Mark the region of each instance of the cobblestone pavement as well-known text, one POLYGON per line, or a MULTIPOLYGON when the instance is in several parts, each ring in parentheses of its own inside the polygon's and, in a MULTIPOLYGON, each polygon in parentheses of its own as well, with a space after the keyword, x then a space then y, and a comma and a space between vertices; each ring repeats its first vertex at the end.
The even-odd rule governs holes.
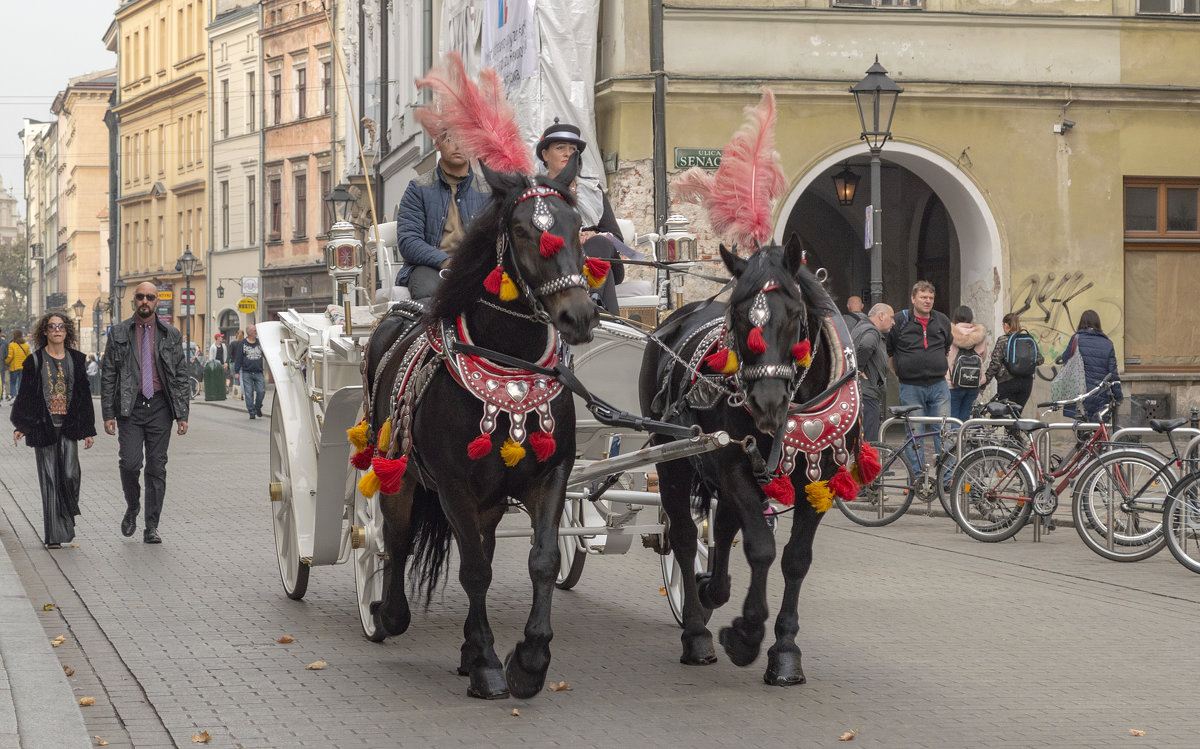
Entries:
MULTIPOLYGON (((40 546, 40 507, 31 450, 0 446, 0 509, 8 519, 0 533, 49 637, 68 636, 55 655, 76 670, 70 681, 77 696, 94 696, 97 704, 82 709, 89 733, 116 747, 192 746, 191 737, 206 730, 221 747, 548 746, 835 746, 840 734, 857 728, 856 747, 1195 746, 1200 714, 1193 706, 1200 660, 1200 580, 1165 553, 1136 565, 1107 562, 1085 549, 1071 528, 1061 528, 1034 545, 1028 528, 1014 541, 989 546, 956 533, 946 518, 906 518, 884 529, 859 529, 833 510, 817 537, 815 562, 802 594, 801 634, 808 684, 784 690, 762 684, 765 657, 741 670, 724 658, 709 668, 679 665, 679 634, 662 595, 658 557, 639 547, 624 556, 590 558, 576 590, 555 594, 552 682, 567 681, 571 691, 546 692, 532 700, 479 701, 467 698, 465 680, 455 675, 466 599, 454 580, 406 635, 375 645, 360 636, 350 565, 314 568, 306 600, 288 601, 279 584, 266 491, 268 420, 247 422, 245 412, 197 404, 188 436, 172 438, 161 547, 118 535, 123 506, 116 466, 116 439, 103 436, 83 457, 84 489, 77 547, 50 552, 40 546), (323 671, 304 670, 318 658, 329 663, 323 671), (289 646, 275 643, 285 633, 296 639, 289 646)), ((500 541, 490 612, 501 656, 519 638, 530 601, 523 540, 500 541)), ((729 605, 712 616, 713 632, 738 613, 729 605)), ((746 569, 737 555, 733 590, 744 591, 746 569)), ((770 601, 777 606, 780 587, 774 579, 770 601)))

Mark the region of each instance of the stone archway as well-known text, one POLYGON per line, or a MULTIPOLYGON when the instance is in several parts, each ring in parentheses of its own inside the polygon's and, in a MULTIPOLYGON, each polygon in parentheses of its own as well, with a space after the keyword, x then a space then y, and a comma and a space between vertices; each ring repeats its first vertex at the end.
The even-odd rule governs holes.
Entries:
MULTIPOLYGON (((923 180, 943 206, 955 238, 958 285, 957 294, 950 294, 976 311, 977 319, 994 330, 1004 312, 1004 279, 1008 277, 999 229, 985 197, 969 176, 955 164, 942 156, 919 146, 900 142, 889 142, 883 152, 883 164, 901 167, 923 180)), ((805 196, 816 180, 850 159, 861 160, 870 153, 864 144, 856 144, 831 154, 811 166, 796 184, 785 200, 777 217, 774 241, 782 243, 796 211, 812 205, 810 196, 805 196)), ((889 211, 907 210, 896 196, 884 190, 884 219, 886 236, 889 211)), ((901 241, 898 250, 907 254, 915 251, 916 236, 907 242, 901 241)), ((900 298, 894 292, 884 298, 897 305, 907 302, 907 292, 900 298)), ((883 249, 887 274, 889 246, 886 240, 883 249)), ((856 201, 857 206, 865 206, 868 200, 856 201)))

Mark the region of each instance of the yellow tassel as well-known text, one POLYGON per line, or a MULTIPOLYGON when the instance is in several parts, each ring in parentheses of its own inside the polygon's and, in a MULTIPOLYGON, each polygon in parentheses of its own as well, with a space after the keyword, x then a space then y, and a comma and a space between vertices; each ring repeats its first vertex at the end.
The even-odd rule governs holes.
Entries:
POLYGON ((590 288, 596 288, 602 286, 606 280, 606 276, 597 277, 590 272, 586 267, 584 270, 584 275, 590 288))
POLYGON ((355 426, 347 430, 347 438, 354 447, 356 452, 360 451, 366 447, 368 443, 368 431, 369 427, 365 418, 355 426))
POLYGON ((388 418, 381 429, 379 435, 379 439, 377 447, 379 452, 386 455, 391 445, 392 431, 392 419, 388 418))
POLYGON ((721 371, 722 374, 732 374, 738 371, 739 363, 736 353, 730 349, 725 366, 721 371))
POLYGON ((808 483, 805 488, 806 495, 809 502, 816 510, 819 514, 825 512, 831 508, 833 503, 833 493, 829 488, 827 480, 808 483))
POLYGON ((860 477, 858 463, 856 462, 850 467, 849 471, 851 475, 855 482, 861 486, 864 485, 860 477))
POLYGON ((509 438, 503 445, 501 449, 501 456, 506 466, 513 467, 525 456, 526 452, 525 448, 520 444, 515 442, 509 438))
POLYGON ((804 359, 799 360, 799 364, 803 367, 808 368, 811 364, 812 358, 810 353, 803 358, 804 359))
POLYGON ((379 491, 381 484, 380 480, 373 470, 370 470, 358 481, 358 489, 364 496, 368 498, 374 495, 379 491))
POLYGON ((518 296, 518 292, 514 282, 513 282, 506 272, 502 276, 499 297, 502 301, 510 301, 515 300, 518 296))

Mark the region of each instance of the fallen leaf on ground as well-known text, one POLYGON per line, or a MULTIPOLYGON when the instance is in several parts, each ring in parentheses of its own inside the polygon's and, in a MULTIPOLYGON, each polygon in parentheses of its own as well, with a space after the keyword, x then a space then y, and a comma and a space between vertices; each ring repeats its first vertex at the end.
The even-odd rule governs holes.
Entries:
POLYGON ((510 715, 513 717, 519 717, 520 715, 518 709, 514 708, 511 713, 510 715))
POLYGON ((79 699, 78 704, 81 706, 91 706, 95 704, 95 697, 84 697, 79 699))
POLYGON ((1129 733, 1134 736, 1144 736, 1146 732, 1145 730, 1137 729, 1129 729, 1129 733))
POLYGON ((313 662, 306 666, 306 670, 322 670, 328 665, 327 662, 320 660, 313 662))
POLYGON ((43 611, 50 611, 54 610, 55 606, 53 603, 48 603, 43 605, 43 611))
POLYGON ((50 643, 53 647, 57 647, 65 642, 66 639, 64 635, 60 635, 50 641, 50 643))
POLYGON ((660 587, 659 590, 659 594, 663 596, 667 596, 667 591, 666 587, 660 587))
POLYGON ((294 638, 289 635, 284 634, 275 641, 281 644, 289 644, 295 642, 294 638))
POLYGON ((62 667, 65 674, 67 677, 74 675, 75 671, 73 668, 68 665, 64 664, 63 663, 62 667))
POLYGON ((854 740, 859 730, 860 729, 854 729, 844 733, 839 736, 838 741, 849 741, 854 740))
POLYGON ((211 740, 211 736, 208 731, 204 731, 199 734, 191 736, 191 741, 194 743, 207 743, 211 740))
POLYGON ((79 543, 75 542, 74 542, 70 544, 70 547, 74 548, 79 546, 79 543))
POLYGON ((99 736, 94 736, 95 742, 96 740, 96 745, 101 746, 105 746, 109 744, 109 742, 99 736))
POLYGON ((555 684, 551 684, 547 687, 548 691, 554 692, 561 691, 571 691, 571 686, 563 680, 555 684))

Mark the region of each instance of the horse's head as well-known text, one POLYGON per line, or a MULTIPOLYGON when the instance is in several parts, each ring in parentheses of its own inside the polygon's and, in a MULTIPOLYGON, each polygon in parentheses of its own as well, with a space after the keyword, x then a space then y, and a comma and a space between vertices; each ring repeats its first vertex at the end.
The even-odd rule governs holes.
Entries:
POLYGON ((793 235, 784 246, 764 246, 746 260, 720 246, 720 254, 735 283, 729 305, 727 326, 730 348, 739 359, 738 375, 747 406, 759 430, 770 435, 783 426, 791 401, 793 384, 803 360, 815 353, 805 349, 810 337, 809 308, 795 278, 801 272, 803 253, 799 240, 793 235))
POLYGON ((481 170, 502 206, 501 229, 507 236, 506 244, 508 251, 503 253, 501 264, 520 294, 536 313, 543 311, 569 344, 588 343, 599 320, 598 309, 588 294, 589 282, 603 277, 594 261, 585 273, 585 259, 580 241, 581 219, 575 210, 569 186, 578 174, 579 158, 576 153, 556 181, 544 176, 536 179, 521 175, 494 172, 481 164, 481 170))

